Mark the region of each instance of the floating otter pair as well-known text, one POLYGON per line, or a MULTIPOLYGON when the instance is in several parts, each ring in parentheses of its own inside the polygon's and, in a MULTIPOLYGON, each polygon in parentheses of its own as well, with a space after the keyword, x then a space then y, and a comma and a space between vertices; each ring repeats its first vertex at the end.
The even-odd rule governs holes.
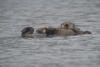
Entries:
MULTIPOLYGON (((91 32, 89 31, 83 31, 76 27, 76 25, 71 22, 66 22, 62 23, 60 27, 56 28, 52 27, 41 27, 36 30, 37 33, 40 34, 46 34, 46 36, 54 35, 63 36, 76 35, 87 34, 91 34, 91 32)), ((22 37, 32 37, 33 31, 34 33, 34 28, 30 27, 27 27, 23 29, 22 32, 22 37)))

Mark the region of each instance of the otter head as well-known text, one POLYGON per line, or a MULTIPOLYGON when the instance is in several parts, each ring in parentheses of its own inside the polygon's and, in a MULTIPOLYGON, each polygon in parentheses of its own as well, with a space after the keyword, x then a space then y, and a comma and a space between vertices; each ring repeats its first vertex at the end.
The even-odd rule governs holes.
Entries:
POLYGON ((70 22, 65 22, 61 24, 61 28, 68 29, 74 29, 75 28, 75 24, 73 24, 73 23, 69 21, 70 22))
POLYGON ((48 27, 40 27, 42 28, 38 28, 36 31, 37 33, 42 34, 46 34, 46 36, 55 35, 57 31, 56 28, 48 27))
POLYGON ((61 24, 61 28, 66 29, 72 30, 74 33, 79 34, 77 33, 81 31, 80 28, 76 27, 76 25, 69 21, 70 22, 65 22, 61 24))
POLYGON ((34 33, 34 28, 30 27, 24 27, 26 28, 22 29, 21 34, 22 37, 32 37, 33 31, 34 33))

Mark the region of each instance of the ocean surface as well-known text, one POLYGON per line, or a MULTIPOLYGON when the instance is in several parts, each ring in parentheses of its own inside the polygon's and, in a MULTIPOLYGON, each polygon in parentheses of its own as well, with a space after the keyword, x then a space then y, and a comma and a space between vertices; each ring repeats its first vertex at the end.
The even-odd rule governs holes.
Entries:
POLYGON ((100 67, 100 0, 0 0, 0 67, 100 67), (71 21, 83 30, 87 30, 92 32, 92 34, 81 35, 64 37, 38 37, 25 39, 20 37, 21 32, 20 31, 25 27, 30 26, 35 28, 36 29, 41 26, 52 26, 56 27, 61 26, 59 25, 65 21, 71 21))

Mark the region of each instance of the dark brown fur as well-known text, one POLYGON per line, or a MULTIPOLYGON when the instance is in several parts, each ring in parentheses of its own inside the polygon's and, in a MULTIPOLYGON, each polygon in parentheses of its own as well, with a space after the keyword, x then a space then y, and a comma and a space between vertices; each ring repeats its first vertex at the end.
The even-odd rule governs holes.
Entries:
POLYGON ((30 27, 24 27, 26 28, 22 29, 21 34, 22 37, 32 37, 33 31, 34 33, 34 28, 30 27))

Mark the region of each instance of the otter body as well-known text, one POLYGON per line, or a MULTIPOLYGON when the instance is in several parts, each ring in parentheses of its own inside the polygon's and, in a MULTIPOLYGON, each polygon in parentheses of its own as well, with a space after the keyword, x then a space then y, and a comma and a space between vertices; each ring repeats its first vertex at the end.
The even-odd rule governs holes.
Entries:
POLYGON ((41 27, 36 30, 37 33, 40 34, 46 34, 46 36, 55 35, 57 32, 56 28, 50 27, 48 27, 44 26, 46 27, 41 27))
POLYGON ((41 27, 37 29, 37 33, 44 34, 46 34, 46 36, 54 35, 58 36, 62 36, 75 35, 75 34, 72 30, 68 29, 57 28, 49 27, 41 27))
POLYGON ((57 34, 59 36, 65 36, 76 35, 75 32, 71 31, 73 30, 67 29, 62 29, 58 28, 57 31, 56 35, 57 34))

